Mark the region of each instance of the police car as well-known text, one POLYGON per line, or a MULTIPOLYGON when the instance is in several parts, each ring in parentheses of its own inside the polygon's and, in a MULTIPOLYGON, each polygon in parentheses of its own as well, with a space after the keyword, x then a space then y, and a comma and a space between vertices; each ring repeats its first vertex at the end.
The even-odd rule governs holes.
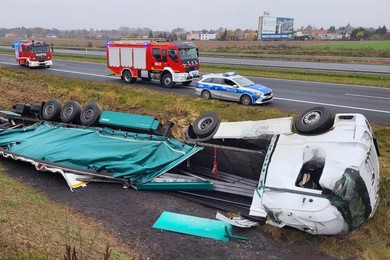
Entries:
POLYGON ((234 72, 227 72, 229 73, 211 74, 204 75, 201 80, 199 80, 195 87, 195 93, 200 96, 206 99, 210 99, 212 98, 228 100, 239 102, 244 105, 261 104, 269 102, 273 99, 273 93, 271 89, 261 84, 257 84, 245 77, 238 75, 234 72))

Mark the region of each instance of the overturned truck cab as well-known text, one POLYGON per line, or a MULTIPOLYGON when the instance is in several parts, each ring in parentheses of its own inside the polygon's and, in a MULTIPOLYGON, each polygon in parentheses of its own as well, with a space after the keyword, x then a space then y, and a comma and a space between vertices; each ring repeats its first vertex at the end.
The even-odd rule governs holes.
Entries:
MULTIPOLYGON (((205 113, 197 118, 187 131, 187 140, 191 142, 212 144, 222 150, 225 157, 229 157, 229 153, 235 152, 225 163, 230 165, 218 165, 226 171, 234 170, 236 174, 253 179, 257 178, 258 184, 254 191, 249 215, 266 218, 266 223, 278 227, 290 226, 312 234, 334 235, 346 233, 360 226, 364 221, 373 216, 378 204, 379 174, 378 147, 375 136, 366 118, 360 114, 332 114, 328 107, 318 106, 306 110, 296 118, 285 118, 255 121, 233 122, 221 122, 215 113, 205 113), (252 153, 241 153, 231 147, 259 152, 254 157, 252 153)), ((201 156, 208 151, 206 149, 201 153, 193 156, 191 160, 197 157, 202 161, 201 156)))

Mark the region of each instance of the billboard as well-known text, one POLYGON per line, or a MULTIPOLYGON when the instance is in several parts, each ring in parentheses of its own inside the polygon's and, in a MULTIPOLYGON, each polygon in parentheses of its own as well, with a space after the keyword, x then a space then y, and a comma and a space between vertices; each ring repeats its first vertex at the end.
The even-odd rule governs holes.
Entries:
POLYGON ((293 39, 293 31, 294 19, 292 18, 281 17, 261 16, 259 20, 258 40, 274 40, 293 39))

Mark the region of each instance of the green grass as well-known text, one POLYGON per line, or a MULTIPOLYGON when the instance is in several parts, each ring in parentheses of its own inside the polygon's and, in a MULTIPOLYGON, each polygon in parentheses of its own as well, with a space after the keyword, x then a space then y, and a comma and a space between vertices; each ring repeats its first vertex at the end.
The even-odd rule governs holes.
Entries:
MULTIPOLYGON (((0 68, 0 85, 2 92, 0 99, 0 110, 6 110, 16 103, 39 103, 50 98, 57 98, 63 103, 71 99, 83 104, 93 101, 98 102, 104 109, 109 110, 151 115, 155 116, 163 123, 170 120, 176 123, 172 133, 179 138, 184 138, 184 132, 187 126, 201 113, 207 111, 215 111, 223 121, 257 120, 280 117, 291 115, 296 115, 296 111, 281 111, 264 106, 256 107, 245 107, 236 103, 181 96, 150 91, 137 84, 130 85, 106 84, 47 75, 39 71, 22 71, 15 69, 0 68)), ((387 259, 390 254, 390 193, 390 126, 382 125, 372 125, 377 136, 382 155, 380 159, 381 168, 380 203, 375 215, 355 231, 343 236, 314 236, 298 231, 290 229, 279 229, 267 226, 261 226, 281 243, 309 241, 315 245, 320 246, 323 251, 340 259, 355 257, 359 259, 387 259)), ((9 250, 12 250, 13 240, 10 227, 17 224, 26 228, 21 229, 20 239, 27 239, 22 233, 28 230, 27 226, 32 226, 33 220, 25 219, 25 212, 39 212, 37 208, 46 208, 50 202, 15 180, 0 172, 0 187, 2 191, 0 198, 0 241, 6 241, 9 250), (8 214, 12 209, 13 215, 8 214)), ((41 226, 41 233, 31 232, 30 237, 36 237, 47 247, 53 241, 52 237, 60 236, 59 241, 63 241, 64 231, 58 235, 58 229, 63 227, 56 226, 51 221, 65 215, 71 216, 71 211, 57 210, 55 206, 47 217, 38 215, 38 219, 47 219, 50 224, 41 226)), ((90 239, 95 231, 91 230, 92 220, 85 228, 89 235, 84 235, 90 239)), ((29 250, 26 246, 20 254, 28 255, 29 250)), ((42 255, 46 253, 39 248, 38 244, 33 244, 42 255)), ((13 256, 11 251, 9 255, 13 256)))
POLYGON ((367 49, 378 50, 384 50, 386 51, 390 50, 390 41, 368 41, 370 42, 364 41, 356 41, 352 42, 348 42, 348 43, 344 42, 340 44, 333 44, 335 43, 329 44, 322 44, 313 46, 309 46, 305 48, 312 49, 327 49, 331 50, 350 49, 363 49, 363 50, 367 49))

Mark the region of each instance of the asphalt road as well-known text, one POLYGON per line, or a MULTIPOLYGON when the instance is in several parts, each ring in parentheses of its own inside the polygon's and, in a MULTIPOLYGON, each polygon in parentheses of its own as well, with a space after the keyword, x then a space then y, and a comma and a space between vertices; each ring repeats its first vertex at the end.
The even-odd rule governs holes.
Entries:
MULTIPOLYGON (((311 106, 319 104, 329 106, 336 112, 351 112, 364 114, 371 123, 382 123, 390 125, 390 88, 385 88, 328 83, 320 83, 303 81, 275 79, 255 77, 249 77, 255 82, 263 84, 273 89, 275 98, 274 101, 266 105, 287 111, 294 110, 299 112, 311 106)), ((173 92, 179 95, 186 95, 195 97, 193 84, 187 87, 178 86, 173 89, 167 89, 160 86, 157 82, 145 83, 140 81, 135 85, 126 85, 117 77, 109 75, 110 73, 105 64, 59 60, 55 60, 53 67, 39 70, 49 74, 89 80, 122 84, 131 87, 140 85, 149 89, 165 92, 173 92)), ((11 55, 0 54, 0 65, 3 66, 24 69, 28 69, 17 65, 13 56, 11 55)))

